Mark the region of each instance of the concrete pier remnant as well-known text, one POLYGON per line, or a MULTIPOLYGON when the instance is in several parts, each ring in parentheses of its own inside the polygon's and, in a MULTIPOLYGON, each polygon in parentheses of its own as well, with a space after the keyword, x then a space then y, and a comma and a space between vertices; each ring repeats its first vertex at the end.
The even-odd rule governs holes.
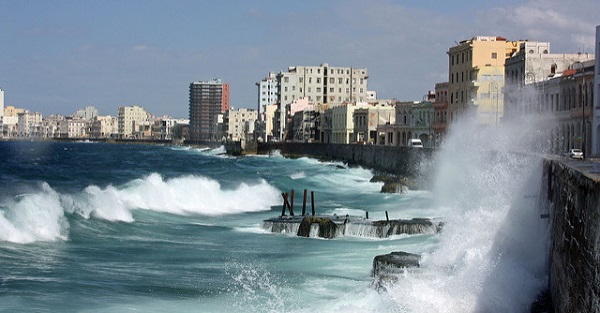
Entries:
POLYGON ((440 231, 443 226, 443 222, 433 219, 420 218, 408 219, 395 219, 377 221, 355 216, 324 215, 310 216, 280 216, 264 220, 263 224, 263 228, 274 233, 286 233, 304 237, 311 237, 332 238, 342 236, 385 238, 395 235, 404 234, 434 234, 440 231))

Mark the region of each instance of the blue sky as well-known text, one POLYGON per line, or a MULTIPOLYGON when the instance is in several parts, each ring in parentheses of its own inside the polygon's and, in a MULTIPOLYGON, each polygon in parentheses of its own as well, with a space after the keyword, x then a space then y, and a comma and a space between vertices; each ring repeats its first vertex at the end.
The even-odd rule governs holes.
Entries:
POLYGON ((88 105, 96 106, 102 115, 116 115, 118 106, 138 105, 158 116, 188 117, 188 90, 190 82, 220 78, 231 84, 231 104, 236 108, 255 108, 257 99, 255 83, 272 71, 279 72, 295 65, 320 65, 366 67, 369 72, 369 89, 377 91, 380 99, 419 100, 437 83, 447 80, 447 49, 456 42, 480 35, 502 36, 510 40, 525 39, 551 42, 551 53, 593 52, 595 27, 600 24, 600 0, 475 1, 419 0, 396 1, 390 0, 266 1, 143 0, 66 1, 0 0, 0 86, 5 90, 5 104, 40 112, 44 115, 56 113, 68 115, 88 105))

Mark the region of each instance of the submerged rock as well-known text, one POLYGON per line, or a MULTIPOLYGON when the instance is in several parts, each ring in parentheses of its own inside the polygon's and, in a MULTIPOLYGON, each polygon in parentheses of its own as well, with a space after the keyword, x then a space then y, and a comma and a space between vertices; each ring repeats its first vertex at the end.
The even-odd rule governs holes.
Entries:
POLYGON ((417 185, 415 181, 409 178, 405 177, 399 177, 391 175, 376 175, 371 178, 370 182, 383 182, 383 185, 381 189, 381 193, 402 193, 406 191, 412 189, 417 189, 417 185))
POLYGON ((419 263, 421 258, 420 255, 410 253, 402 251, 395 252, 392 252, 388 254, 376 256, 373 261, 372 275, 375 279, 374 284, 377 289, 383 289, 385 283, 393 283, 397 281, 397 275, 409 268, 417 268, 421 265, 419 263))

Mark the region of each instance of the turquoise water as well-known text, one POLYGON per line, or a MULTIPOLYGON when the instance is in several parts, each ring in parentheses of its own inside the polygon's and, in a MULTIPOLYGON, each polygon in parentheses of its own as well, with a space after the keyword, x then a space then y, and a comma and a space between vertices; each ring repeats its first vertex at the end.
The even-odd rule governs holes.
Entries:
POLYGON ((374 290, 370 273, 373 257, 399 250, 420 253, 434 250, 439 240, 435 235, 398 236, 385 239, 346 237, 329 240, 268 233, 262 227, 262 220, 281 214, 281 192, 296 191, 296 210, 301 207, 303 188, 314 192, 317 213, 364 216, 367 210, 371 219, 383 219, 387 210, 392 218, 439 217, 445 212, 434 204, 430 191, 411 191, 405 194, 380 194, 381 183, 369 183, 372 173, 367 169, 343 167, 341 163, 321 162, 307 158, 287 159, 277 155, 235 158, 222 155, 222 149, 205 150, 183 147, 79 143, 0 142, 0 312, 307 312, 316 310, 352 312, 406 311, 405 305, 390 293, 374 290))

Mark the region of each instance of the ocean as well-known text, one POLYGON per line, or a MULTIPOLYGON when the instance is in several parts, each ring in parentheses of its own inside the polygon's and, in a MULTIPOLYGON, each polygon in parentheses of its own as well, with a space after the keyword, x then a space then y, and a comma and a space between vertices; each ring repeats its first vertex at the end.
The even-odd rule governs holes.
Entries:
POLYGON ((495 157, 463 148, 481 140, 480 150, 490 139, 453 136, 437 154, 434 184, 427 190, 412 190, 399 194, 380 194, 382 183, 369 182, 374 172, 339 162, 324 162, 308 158, 286 159, 277 153, 267 156, 229 157, 222 149, 201 149, 183 146, 90 143, 38 142, 0 142, 0 312, 315 312, 527 312, 530 304, 547 285, 547 221, 539 218, 540 160, 501 152, 501 137, 495 143, 495 157), (357 216, 384 219, 387 210, 390 219, 439 218, 446 222, 439 234, 397 235, 387 238, 343 236, 332 239, 298 237, 293 234, 275 233, 263 229, 263 220, 282 214, 282 192, 295 191, 296 212, 301 205, 303 189, 314 192, 316 213, 357 216), (377 289, 371 274, 373 257, 395 251, 422 254, 421 267, 402 272, 396 282, 377 289))

